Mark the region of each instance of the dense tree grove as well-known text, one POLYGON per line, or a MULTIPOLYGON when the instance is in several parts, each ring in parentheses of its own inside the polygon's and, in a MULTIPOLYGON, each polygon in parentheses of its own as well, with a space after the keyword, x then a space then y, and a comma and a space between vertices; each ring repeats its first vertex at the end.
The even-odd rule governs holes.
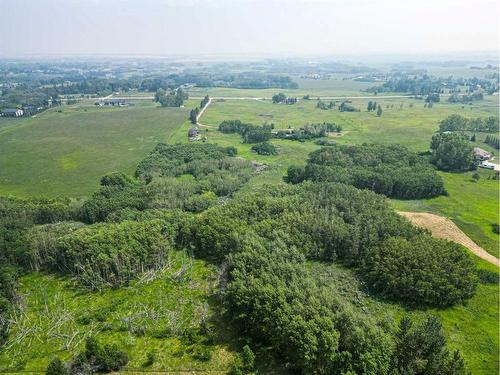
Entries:
POLYGON ((446 351, 444 337, 438 320, 430 319, 421 326, 404 330, 384 329, 365 316, 361 317, 338 302, 342 299, 331 290, 317 283, 306 265, 306 258, 327 261, 336 260, 363 270, 360 274, 374 290, 387 291, 386 296, 411 304, 440 306, 453 304, 471 297, 476 284, 474 264, 464 250, 432 237, 415 228, 389 208, 383 197, 342 184, 321 183, 306 183, 301 185, 263 188, 258 195, 246 194, 227 204, 209 209, 195 219, 191 236, 197 255, 226 262, 227 279, 223 287, 223 299, 229 319, 256 345, 262 345, 273 350, 287 369, 305 373, 331 373, 364 372, 378 374, 428 373, 432 374, 453 373, 453 369, 462 366, 456 373, 464 373, 462 358, 446 351), (417 241, 423 247, 401 252, 408 265, 401 270, 406 276, 399 285, 396 273, 401 264, 402 258, 378 257, 384 243, 392 240, 417 241), (384 268, 390 270, 390 275, 380 281, 374 276, 384 268), (419 338, 421 350, 409 348, 410 340, 419 338), (416 287, 410 285, 410 280, 420 280, 416 287), (447 264, 436 272, 439 262, 447 264), (419 293, 411 293, 414 287, 419 293))
POLYGON ((498 80, 475 78, 461 78, 459 77, 455 78, 451 76, 446 78, 431 76, 427 74, 407 74, 396 72, 382 85, 370 88, 366 91, 375 92, 395 92, 408 93, 416 95, 427 95, 437 93, 441 93, 446 89, 453 93, 460 92, 460 86, 466 86, 467 93, 472 93, 479 90, 483 90, 490 95, 498 91, 498 80))
POLYGON ((219 131, 229 134, 232 133, 236 133, 240 134, 244 143, 256 143, 267 142, 272 136, 272 130, 274 127, 274 125, 265 124, 261 126, 256 126, 251 124, 247 124, 243 123, 239 120, 224 120, 219 126, 219 131))
POLYGON ((475 291, 476 277, 473 264, 458 244, 424 236, 417 236, 408 241, 406 238, 392 237, 382 242, 372 250, 364 265, 365 274, 373 288, 388 296, 400 299, 411 299, 418 300, 420 304, 437 304, 445 306, 460 302, 471 297, 475 291), (428 287, 428 279, 441 280, 443 282, 436 282, 432 288, 428 287), (415 271, 418 267, 419 271, 415 271))
MULTIPOLYGON (((404 317, 398 327, 366 315, 346 302, 335 286, 320 281, 310 269, 310 261, 321 262, 328 268, 332 262, 338 262, 349 268, 377 294, 401 303, 419 307, 452 305, 467 300, 474 292, 477 281, 474 263, 463 249, 445 241, 433 239, 427 232, 416 228, 391 208, 383 196, 337 182, 332 176, 345 175, 358 164, 367 169, 363 172, 356 171, 353 176, 375 170, 381 174, 391 167, 408 180, 390 180, 392 194, 429 193, 429 184, 442 185, 424 159, 399 146, 329 146, 311 154, 308 166, 291 168, 287 176, 290 181, 299 183, 308 167, 317 172, 319 182, 265 186, 255 191, 234 193, 256 172, 251 162, 233 157, 236 149, 207 144, 159 145, 138 165, 134 178, 117 172, 102 177, 100 189, 77 210, 71 208, 68 201, 0 199, 1 245, 8 266, 59 273, 73 277, 81 286, 92 290, 125 285, 142 272, 162 269, 174 248, 191 249, 195 255, 219 264, 221 268, 220 296, 227 319, 245 337, 252 348, 264 348, 276 357, 276 363, 286 371, 305 374, 354 373, 388 374, 466 374, 459 353, 449 354, 439 321, 431 317, 420 323, 404 317), (419 176, 428 175, 429 182, 411 175, 405 168, 417 171, 419 176)), ((100 372, 117 371, 128 362, 127 355, 114 346, 103 346, 89 338, 83 352, 64 364, 55 358, 48 367, 51 373, 77 373, 92 368, 100 372)), ((0 277, 0 307, 11 308, 9 292, 15 289, 15 279, 6 267, 0 277)), ((254 366, 254 352, 248 347, 243 354, 243 367, 248 373, 254 366)), ((241 128, 241 123, 235 122, 223 125, 232 131, 241 128)), ((365 181, 375 180, 383 186, 381 177, 369 175, 365 181)))
POLYGON ((466 118, 457 114, 454 114, 449 116, 440 122, 439 127, 439 132, 454 131, 463 131, 486 132, 499 132, 499 118, 491 116, 486 118, 466 118))
POLYGON ((362 189, 369 189, 387 196, 402 199, 416 199, 433 197, 445 193, 443 182, 426 159, 408 151, 405 147, 397 145, 370 145, 365 144, 358 146, 335 145, 321 149, 310 154, 306 167, 299 167, 293 166, 288 169, 286 180, 292 183, 298 183, 305 180, 338 182, 352 185, 362 189))
POLYGON ((162 107, 179 107, 183 105, 184 101, 188 99, 188 95, 183 90, 179 88, 180 89, 173 90, 167 94, 166 94, 165 90, 161 89, 157 91, 155 97, 155 101, 159 102, 162 107))
POLYGON ((467 135, 460 133, 438 133, 433 135, 430 147, 432 151, 431 161, 438 169, 446 171, 454 171, 456 172, 472 170, 477 167, 472 146, 467 135))
POLYGON ((169 232, 164 222, 160 220, 151 220, 141 222, 125 221, 115 224, 97 224, 83 227, 61 233, 55 230, 51 231, 52 236, 46 234, 45 238, 52 239, 52 243, 46 243, 38 241, 31 244, 33 262, 43 268, 58 272, 72 275, 83 286, 92 290, 99 289, 106 285, 115 287, 125 285, 138 274, 147 270, 163 268, 168 258, 168 253, 175 234, 169 232))
POLYGON ((224 148, 209 144, 184 144, 174 145, 158 144, 148 157, 139 163, 136 172, 137 180, 119 173, 104 177, 101 181, 101 188, 97 191, 84 203, 79 216, 82 221, 89 223, 104 221, 113 213, 120 210, 127 209, 142 211, 148 209, 180 209, 196 212, 206 208, 216 203, 218 197, 230 196, 250 179, 255 169, 251 162, 233 157, 236 153, 235 148, 224 148), (181 179, 174 178, 183 175, 192 177, 181 179))

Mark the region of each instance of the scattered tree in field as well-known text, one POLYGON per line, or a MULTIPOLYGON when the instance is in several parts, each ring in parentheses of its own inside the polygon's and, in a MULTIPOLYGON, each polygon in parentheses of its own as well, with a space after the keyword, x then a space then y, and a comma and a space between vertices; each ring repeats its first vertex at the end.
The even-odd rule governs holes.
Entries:
POLYGON ((344 103, 343 101, 339 107, 340 112, 357 112, 361 111, 350 104, 344 101, 344 103))
POLYGON ((274 145, 270 143, 266 142, 263 142, 252 146, 251 150, 255 152, 260 155, 276 155, 278 152, 278 148, 274 145))
POLYGON ((381 116, 383 111, 381 106, 379 104, 378 107, 377 112, 377 116, 381 117, 379 116, 381 116))
POLYGON ((283 93, 279 93, 272 96, 272 102, 275 103, 283 103, 285 102, 287 98, 285 94, 283 93))
POLYGON ((425 101, 431 105, 433 104, 431 103, 436 103, 440 101, 440 97, 439 93, 431 93, 426 97, 425 101))
POLYGON ((189 118, 192 124, 197 124, 198 116, 200 111, 198 107, 196 108, 195 108, 190 111, 190 115, 189 118))
POLYGON ((470 140, 471 142, 475 142, 476 140, 476 134, 475 133, 471 136, 470 140))

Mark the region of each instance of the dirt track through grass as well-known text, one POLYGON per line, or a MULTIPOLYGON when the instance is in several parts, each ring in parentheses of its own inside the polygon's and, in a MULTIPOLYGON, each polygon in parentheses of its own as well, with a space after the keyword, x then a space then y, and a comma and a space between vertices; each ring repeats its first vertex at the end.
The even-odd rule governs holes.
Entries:
POLYGON ((399 211, 397 212, 406 218, 415 225, 429 230, 433 236, 449 240, 463 245, 479 257, 495 265, 499 266, 499 259, 490 254, 481 247, 479 246, 473 241, 450 220, 444 217, 429 213, 415 212, 405 212, 399 211))

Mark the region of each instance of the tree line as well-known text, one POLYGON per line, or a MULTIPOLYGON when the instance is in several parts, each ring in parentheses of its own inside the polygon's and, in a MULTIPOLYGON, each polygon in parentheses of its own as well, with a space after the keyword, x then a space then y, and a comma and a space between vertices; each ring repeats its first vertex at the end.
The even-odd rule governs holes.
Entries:
POLYGON ((484 142, 485 143, 498 150, 500 149, 500 145, 499 138, 495 136, 491 135, 487 135, 484 142))
POLYGON ((200 105, 200 106, 193 109, 190 112, 189 118, 191 123, 195 125, 198 123, 198 118, 201 112, 205 106, 209 103, 210 99, 208 95, 207 95, 201 100, 200 105))
POLYGON ((485 118, 481 117, 475 118, 467 118, 457 114, 453 114, 440 121, 439 126, 439 132, 454 131, 463 131, 486 132, 498 132, 499 126, 499 117, 491 116, 485 118))

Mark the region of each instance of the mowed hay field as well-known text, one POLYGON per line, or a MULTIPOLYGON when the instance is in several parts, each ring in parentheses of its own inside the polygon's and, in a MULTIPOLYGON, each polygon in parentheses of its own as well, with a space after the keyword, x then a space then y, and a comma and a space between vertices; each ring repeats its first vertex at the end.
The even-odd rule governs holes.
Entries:
POLYGON ((0 120, 0 195, 31 196, 37 195, 53 197, 58 196, 81 197, 88 196, 98 187, 100 176, 115 171, 132 173, 138 163, 159 141, 168 141, 173 132, 183 124, 188 115, 189 108, 161 108, 150 102, 140 102, 134 106, 122 108, 95 108, 92 102, 69 106, 65 105, 42 113, 35 117, 23 119, 0 120))

